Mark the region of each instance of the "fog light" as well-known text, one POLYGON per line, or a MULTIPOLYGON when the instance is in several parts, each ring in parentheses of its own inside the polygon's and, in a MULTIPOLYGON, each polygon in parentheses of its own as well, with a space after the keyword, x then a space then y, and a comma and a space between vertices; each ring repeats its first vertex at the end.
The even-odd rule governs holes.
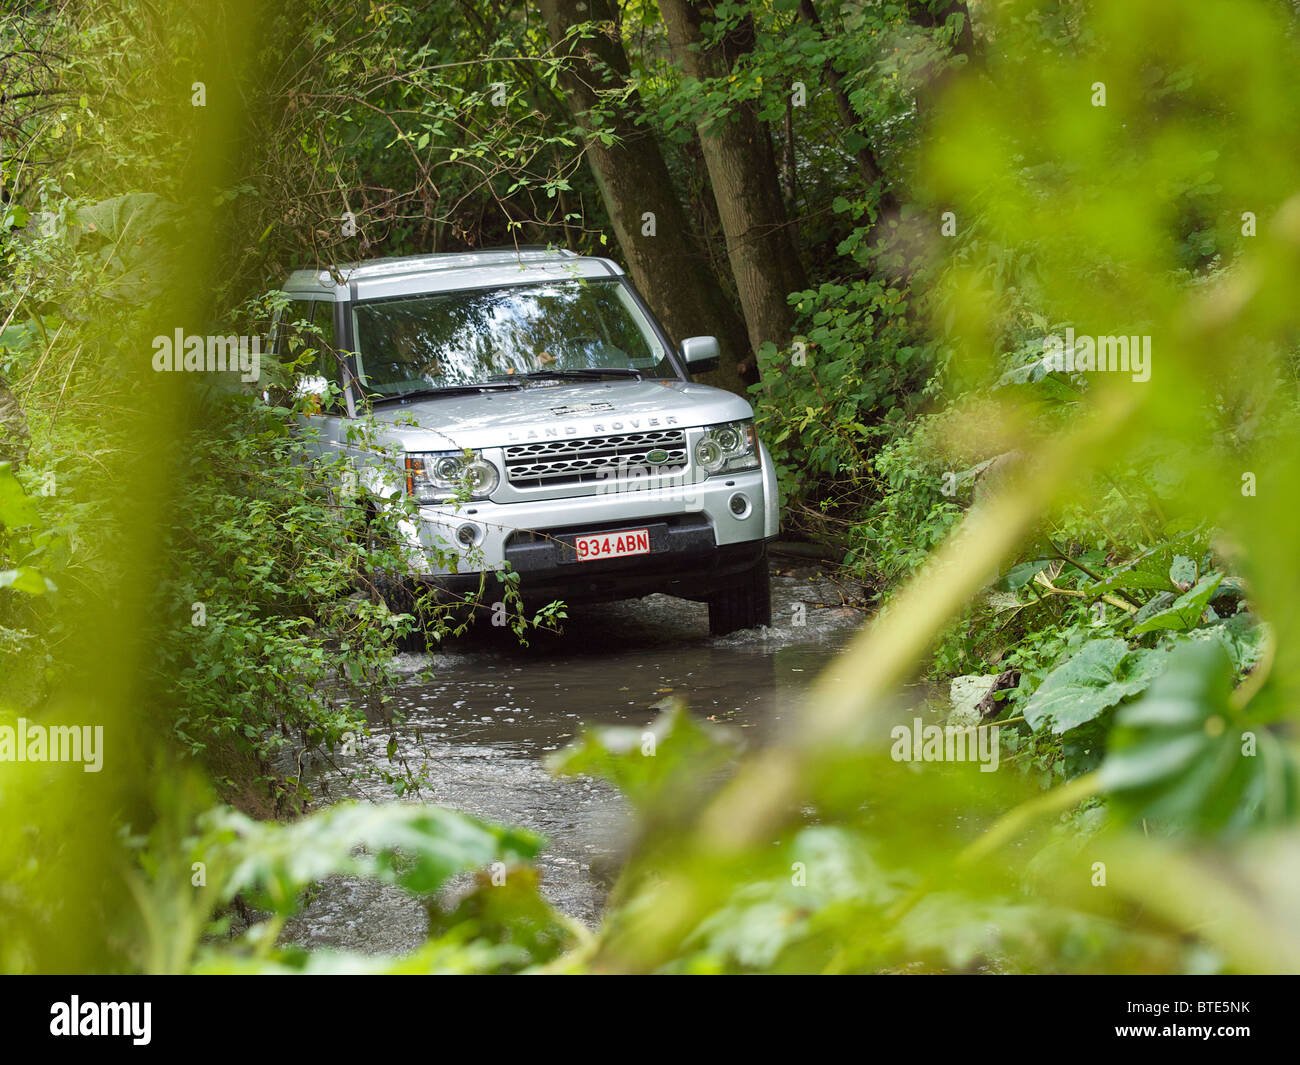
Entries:
POLYGON ((729 500, 729 508, 733 515, 738 518, 743 518, 748 516, 752 509, 749 498, 743 493, 737 492, 732 495, 729 500))
POLYGON ((479 544, 483 537, 483 528, 473 523, 466 523, 458 528, 456 538, 462 547, 471 548, 479 544))

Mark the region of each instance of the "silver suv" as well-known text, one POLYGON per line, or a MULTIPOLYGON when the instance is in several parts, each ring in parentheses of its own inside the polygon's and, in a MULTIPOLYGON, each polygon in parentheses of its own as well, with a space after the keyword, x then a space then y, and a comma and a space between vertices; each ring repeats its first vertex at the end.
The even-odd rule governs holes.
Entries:
POLYGON ((411 543, 411 578, 455 597, 475 592, 485 571, 513 569, 526 602, 584 602, 630 598, 660 592, 708 603, 711 632, 719 634, 770 623, 770 595, 765 546, 778 532, 777 487, 770 456, 755 434, 751 406, 730 392, 691 382, 690 373, 716 367, 720 350, 715 337, 686 338, 678 351, 620 268, 608 260, 537 248, 391 258, 290 275, 283 288, 290 300, 282 320, 310 323, 324 339, 316 368, 298 387, 323 398, 319 413, 308 417, 322 452, 344 455, 367 497, 380 503, 403 491, 418 504, 419 521, 405 525, 411 543), (377 461, 373 442, 358 444, 358 420, 369 416, 389 457, 377 461))

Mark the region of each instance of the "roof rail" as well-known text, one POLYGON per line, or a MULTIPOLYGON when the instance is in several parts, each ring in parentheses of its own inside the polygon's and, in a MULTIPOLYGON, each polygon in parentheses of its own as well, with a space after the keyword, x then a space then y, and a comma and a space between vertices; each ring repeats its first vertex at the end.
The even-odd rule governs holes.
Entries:
POLYGON ((467 253, 496 252, 550 252, 576 258, 578 254, 570 249, 542 244, 523 244, 517 245, 509 244, 463 249, 467 253))

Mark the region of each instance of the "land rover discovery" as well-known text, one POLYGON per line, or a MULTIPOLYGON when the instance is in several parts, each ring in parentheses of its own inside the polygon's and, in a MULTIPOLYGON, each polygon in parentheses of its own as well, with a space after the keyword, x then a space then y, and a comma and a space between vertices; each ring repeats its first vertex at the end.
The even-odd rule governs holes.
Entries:
POLYGON ((418 504, 419 522, 409 524, 413 579, 453 596, 478 589, 482 572, 506 568, 517 571, 525 602, 617 600, 659 592, 708 603, 711 632, 722 634, 771 622, 766 545, 778 532, 777 489, 771 458, 755 434, 752 407, 738 395, 691 381, 690 374, 718 365, 719 345, 714 337, 686 338, 678 351, 618 265, 604 259, 538 248, 390 258, 291 274, 282 288, 290 299, 281 321, 308 322, 324 338, 315 370, 298 386, 326 397, 319 412, 306 418, 321 451, 344 455, 369 499, 381 501, 403 491, 418 504), (376 463, 373 447, 359 445, 352 427, 369 414, 395 459, 376 463))

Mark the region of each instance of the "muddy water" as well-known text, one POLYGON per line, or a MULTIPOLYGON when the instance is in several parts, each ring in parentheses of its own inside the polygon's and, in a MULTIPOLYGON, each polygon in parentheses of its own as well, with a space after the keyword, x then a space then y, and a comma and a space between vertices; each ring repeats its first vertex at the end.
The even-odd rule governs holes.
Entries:
MULTIPOLYGON (((423 779, 419 794, 407 797, 437 803, 483 818, 531 828, 548 839, 539 863, 544 893, 561 911, 596 926, 628 812, 619 794, 599 781, 551 777, 542 765, 545 755, 569 743, 585 724, 647 725, 656 717, 655 703, 680 695, 695 714, 736 728, 762 730, 776 725, 863 618, 824 575, 810 566, 777 564, 773 572, 773 626, 717 638, 709 637, 706 606, 661 595, 626 603, 571 607, 562 635, 536 635, 522 648, 508 632, 482 625, 435 656, 403 655, 398 664, 409 677, 394 695, 402 720, 395 728, 380 724, 351 759, 313 770, 312 787, 323 802, 352 797, 375 801, 399 801, 382 774, 393 770, 388 758, 390 739, 395 739, 394 757, 423 779)), ((306 947, 385 953, 408 952, 421 944, 428 924, 420 906, 397 889, 338 877, 325 883, 286 934, 306 947)))

